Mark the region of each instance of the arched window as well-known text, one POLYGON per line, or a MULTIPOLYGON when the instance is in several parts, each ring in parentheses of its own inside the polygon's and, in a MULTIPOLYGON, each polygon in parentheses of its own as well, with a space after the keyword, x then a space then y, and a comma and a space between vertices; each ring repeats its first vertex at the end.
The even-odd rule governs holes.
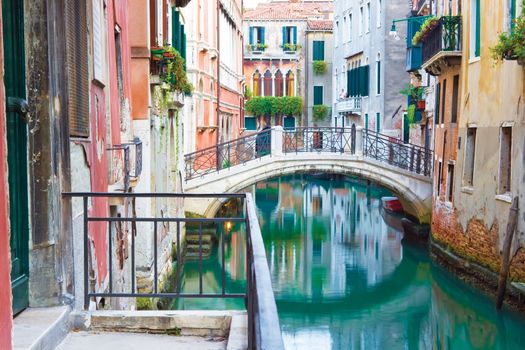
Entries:
POLYGON ((286 75, 286 96, 295 96, 295 88, 294 75, 291 70, 286 75))
POLYGON ((267 70, 264 75, 264 96, 272 96, 272 75, 270 71, 268 70, 267 70))
POLYGON ((261 96, 261 75, 257 69, 253 75, 253 96, 261 96))
POLYGON ((283 96, 283 76, 280 70, 278 70, 276 71, 274 80, 275 86, 274 90, 275 92, 275 96, 279 97, 283 96))

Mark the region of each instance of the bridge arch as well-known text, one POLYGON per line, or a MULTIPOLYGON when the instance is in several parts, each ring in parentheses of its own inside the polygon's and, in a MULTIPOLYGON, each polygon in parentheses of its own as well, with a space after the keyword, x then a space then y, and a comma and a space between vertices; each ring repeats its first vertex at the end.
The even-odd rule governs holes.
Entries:
MULTIPOLYGON (((430 178, 412 173, 387 164, 356 155, 325 153, 314 154, 304 153, 300 154, 287 154, 280 156, 269 156, 227 169, 198 178, 186 181, 186 192, 201 193, 236 193, 258 182, 277 177, 302 173, 320 173, 356 176, 376 183, 389 189, 399 197, 407 212, 422 222, 429 223, 431 202, 431 182, 430 178)), ((218 199, 209 202, 207 208, 191 208, 208 217, 213 217, 222 204, 218 199)))

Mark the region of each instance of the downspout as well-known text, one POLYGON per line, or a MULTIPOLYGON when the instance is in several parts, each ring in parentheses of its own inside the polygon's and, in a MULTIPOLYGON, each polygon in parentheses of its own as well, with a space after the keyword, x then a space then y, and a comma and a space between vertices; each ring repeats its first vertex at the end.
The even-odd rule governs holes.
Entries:
POLYGON ((216 132, 216 143, 217 147, 216 152, 216 167, 219 171, 221 167, 220 161, 221 162, 219 155, 219 150, 218 146, 220 141, 220 98, 221 94, 220 77, 220 0, 217 0, 216 10, 217 10, 216 18, 217 22, 217 38, 216 42, 217 48, 217 66, 216 70, 217 80, 217 91, 216 124, 217 127, 216 132))
POLYGON ((304 126, 308 127, 309 121, 309 114, 308 116, 309 107, 308 103, 309 99, 308 98, 310 90, 309 83, 309 67, 310 69, 308 51, 309 46, 308 35, 309 31, 308 27, 308 23, 306 23, 305 36, 305 46, 304 50, 305 56, 305 96, 304 107, 303 111, 305 112, 305 124, 304 126))

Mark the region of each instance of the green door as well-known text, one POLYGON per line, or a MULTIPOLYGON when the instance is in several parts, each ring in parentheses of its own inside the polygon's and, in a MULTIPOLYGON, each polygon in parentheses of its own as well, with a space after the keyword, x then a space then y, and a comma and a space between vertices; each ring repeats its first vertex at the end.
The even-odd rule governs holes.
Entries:
POLYGON ((5 83, 7 102, 6 110, 8 165, 10 222, 11 234, 10 240, 12 269, 11 270, 11 285, 13 296, 13 313, 17 314, 28 306, 28 274, 29 270, 28 255, 29 234, 28 215, 27 154, 27 127, 23 118, 27 105, 25 101, 25 65, 23 27, 23 0, 2 0, 3 31, 5 83))

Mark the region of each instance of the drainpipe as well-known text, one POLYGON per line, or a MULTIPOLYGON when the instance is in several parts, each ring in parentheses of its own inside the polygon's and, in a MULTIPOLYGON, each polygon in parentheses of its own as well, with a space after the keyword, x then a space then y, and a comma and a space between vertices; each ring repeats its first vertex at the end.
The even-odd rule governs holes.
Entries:
POLYGON ((309 105, 308 104, 309 100, 308 98, 310 90, 309 89, 309 67, 310 69, 309 62, 308 50, 309 46, 308 35, 309 31, 308 28, 308 24, 306 24, 305 33, 305 45, 304 49, 305 57, 305 95, 304 93, 305 99, 304 103, 305 119, 305 124, 304 126, 308 127, 309 125, 309 117, 308 113, 309 109, 309 105))
MULTIPOLYGON (((220 0, 217 0, 217 4, 216 8, 217 12, 216 16, 217 24, 217 38, 216 42, 217 48, 217 66, 216 70, 217 78, 217 103, 216 114, 217 112, 216 120, 216 124, 217 128, 216 133, 216 145, 220 144, 220 98, 221 94, 220 79, 220 0)), ((217 147, 216 159, 217 165, 217 170, 220 170, 220 160, 218 146, 217 147)))

